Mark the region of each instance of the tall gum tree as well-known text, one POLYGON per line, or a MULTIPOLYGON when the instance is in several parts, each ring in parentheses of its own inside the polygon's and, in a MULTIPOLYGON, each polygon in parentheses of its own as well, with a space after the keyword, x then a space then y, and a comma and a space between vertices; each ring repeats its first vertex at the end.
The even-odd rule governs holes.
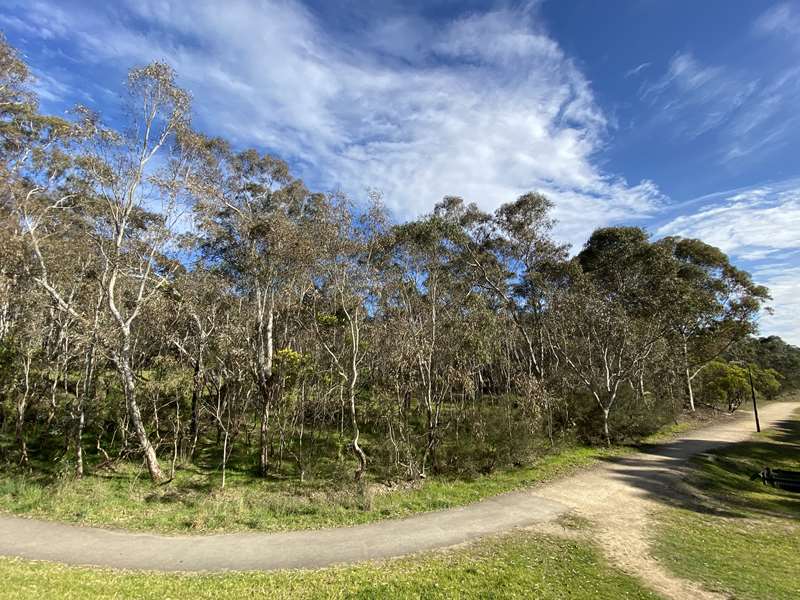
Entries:
MULTIPOLYGON (((153 63, 131 71, 127 80, 129 126, 122 136, 105 128, 97 116, 85 110, 81 111, 81 141, 75 153, 71 176, 66 183, 66 193, 49 206, 49 210, 68 208, 79 211, 89 223, 85 230, 101 261, 99 280, 110 326, 102 332, 102 340, 119 372, 128 416, 140 446, 151 480, 160 481, 164 477, 141 415, 132 355, 133 329, 146 306, 169 280, 174 267, 164 260, 163 252, 170 240, 185 171, 175 140, 176 132, 188 127, 189 95, 175 84, 175 73, 165 64, 153 63)), ((41 223, 49 217, 42 211, 36 219, 27 214, 28 232, 41 267, 39 281, 60 308, 86 323, 92 323, 91 311, 77 307, 49 281, 47 267, 37 235, 41 223)))
POLYGON ((193 146, 205 148, 203 184, 195 188, 195 213, 201 237, 201 247, 209 265, 215 265, 234 282, 235 291, 247 302, 252 320, 252 334, 249 339, 251 363, 260 398, 260 437, 259 470, 265 476, 269 468, 269 445, 270 419, 273 403, 280 394, 274 374, 274 364, 276 345, 276 323, 282 311, 290 310, 295 282, 302 279, 314 252, 315 218, 323 200, 320 195, 310 194, 301 181, 291 177, 286 163, 253 150, 235 152, 218 140, 196 140, 193 146))
POLYGON ((676 267, 668 253, 650 243, 648 233, 638 227, 612 227, 595 230, 578 255, 563 268, 559 290, 550 306, 550 340, 554 355, 573 373, 577 381, 591 393, 602 413, 603 433, 608 444, 611 440, 609 417, 619 397, 621 385, 628 383, 643 399, 647 393, 647 374, 654 370, 648 365, 669 329, 669 308, 674 300, 675 277, 676 267))
POLYGON ((677 264, 675 298, 672 305, 671 320, 680 348, 689 407, 695 411, 694 379, 709 363, 721 355, 735 342, 757 331, 756 318, 769 296, 767 289, 754 283, 749 274, 735 267, 722 251, 699 240, 670 237, 656 242, 669 252, 677 264))
POLYGON ((474 205, 465 205, 460 198, 448 197, 437 206, 436 211, 441 217, 459 224, 462 234, 456 242, 466 267, 464 275, 470 277, 475 285, 494 295, 511 319, 523 342, 524 372, 527 377, 541 379, 544 375, 544 357, 546 350, 542 319, 547 297, 547 281, 540 273, 550 265, 565 260, 567 247, 556 243, 549 236, 555 222, 550 215, 553 203, 541 194, 531 193, 521 196, 515 201, 502 205, 492 214, 483 213, 474 205))
POLYGON ((352 436, 350 446, 358 462, 355 479, 360 482, 367 470, 367 455, 361 446, 357 399, 364 364, 367 357, 366 342, 369 323, 369 312, 379 305, 383 285, 379 278, 381 258, 385 251, 387 218, 379 198, 373 197, 369 208, 359 216, 346 198, 337 197, 330 208, 327 231, 320 239, 322 250, 319 269, 315 274, 314 288, 310 302, 312 313, 311 323, 317 338, 340 380, 340 384, 347 401, 352 436))
MULTIPOLYGON (((52 421, 56 407, 56 387, 67 382, 66 368, 82 352, 84 369, 75 390, 76 470, 78 477, 83 473, 81 434, 84 420, 84 404, 91 393, 94 376, 95 342, 99 318, 92 273, 96 270, 96 253, 88 242, 87 219, 70 210, 77 196, 69 190, 69 178, 75 175, 74 149, 88 134, 86 111, 78 111, 78 120, 69 120, 40 114, 36 95, 31 92, 29 70, 0 36, 0 135, 3 151, 0 161, 0 216, 2 220, 0 231, 5 258, 0 265, 0 340, 10 332, 19 313, 4 292, 18 287, 23 279, 33 283, 47 298, 44 350, 46 371, 52 374, 48 382, 50 406, 47 422, 52 421)), ((23 353, 24 360, 22 365, 27 393, 21 394, 17 407, 18 437, 24 460, 26 455, 22 430, 25 418, 25 398, 30 395, 30 353, 23 353)), ((27 290, 30 306, 34 304, 34 290, 27 290)))

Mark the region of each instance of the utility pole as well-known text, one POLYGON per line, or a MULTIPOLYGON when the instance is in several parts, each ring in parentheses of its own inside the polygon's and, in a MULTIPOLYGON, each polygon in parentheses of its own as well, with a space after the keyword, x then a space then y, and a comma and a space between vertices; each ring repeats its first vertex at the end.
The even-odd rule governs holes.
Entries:
POLYGON ((756 431, 760 433, 760 425, 757 406, 756 397, 754 386, 752 373, 750 365, 748 363, 748 371, 751 390, 753 406, 755 420, 756 426, 756 431))

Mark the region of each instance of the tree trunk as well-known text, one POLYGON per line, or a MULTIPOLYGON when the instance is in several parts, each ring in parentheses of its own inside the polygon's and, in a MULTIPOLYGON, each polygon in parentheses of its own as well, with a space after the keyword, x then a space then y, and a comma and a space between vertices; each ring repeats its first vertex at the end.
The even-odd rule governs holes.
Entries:
POLYGON ((359 462, 359 467, 354 475, 357 482, 361 480, 366 471, 367 460, 364 452, 359 443, 360 432, 357 421, 356 405, 355 398, 356 394, 355 389, 356 380, 352 377, 349 388, 349 394, 351 422, 353 433, 352 448, 359 462))
POLYGON ((262 390, 262 405, 260 421, 260 443, 259 447, 260 451, 259 457, 259 472, 261 476, 266 476, 269 469, 269 426, 270 408, 271 402, 269 390, 262 390))
POLYGON ((31 358, 30 354, 26 354, 23 365, 24 381, 24 391, 21 397, 17 397, 16 410, 15 438, 19 452, 19 461, 21 465, 27 466, 29 462, 27 450, 27 446, 24 432, 25 414, 30 393, 30 380, 31 358))
POLYGON ((688 394, 690 409, 693 412, 695 412, 695 405, 693 391, 692 381, 692 377, 690 373, 690 368, 688 358, 688 350, 686 342, 684 338, 683 349, 684 356, 685 374, 688 394))
POLYGON ((274 342, 273 336, 274 326, 274 292, 271 292, 265 321, 261 293, 258 293, 257 352, 258 385, 262 401, 260 427, 260 442, 259 471, 262 476, 266 476, 269 469, 269 450, 268 446, 269 430, 269 420, 272 397, 274 342))
MULTIPOLYGON (((84 381, 78 398, 77 411, 77 422, 75 434, 76 452, 76 476, 79 480, 84 474, 84 465, 82 447, 82 437, 85 425, 85 407, 86 401, 94 392, 94 374, 95 338, 94 335, 85 357, 84 381)), ((95 329, 96 331, 97 318, 95 320, 95 329)))
POLYGON ((195 362, 193 378, 193 383, 191 403, 191 419, 190 424, 191 446, 188 459, 192 462, 199 434, 198 415, 198 410, 199 398, 201 393, 202 379, 201 375, 202 369, 202 350, 200 355, 195 362))
POLYGON ((85 422, 85 414, 83 398, 78 400, 77 412, 78 410, 76 433, 76 477, 79 479, 83 477, 84 473, 84 465, 82 447, 82 438, 85 422))
POLYGON ((27 399, 24 395, 17 403, 16 409, 17 415, 16 414, 15 437, 19 452, 19 463, 22 465, 27 466, 29 461, 26 442, 24 434, 24 426, 25 412, 27 401, 27 399))
POLYGON ((688 367, 685 372, 686 374, 686 380, 690 409, 693 412, 695 412, 695 404, 693 392, 692 379, 688 367))
POLYGON ((428 399, 429 404, 426 407, 426 413, 427 429, 426 434, 427 440, 425 455, 423 458, 423 472, 428 461, 430 461, 432 472, 436 473, 438 468, 437 463, 436 449, 437 441, 436 437, 438 425, 433 407, 428 399))
POLYGON ((228 440, 229 434, 227 428, 226 428, 224 436, 223 448, 222 463, 222 475, 221 488, 224 489, 226 484, 226 472, 228 452, 228 440))
POLYGON ((130 342, 126 335, 123 347, 117 358, 118 365, 122 379, 127 411, 144 455, 147 468, 152 481, 159 482, 164 479, 154 448, 150 442, 142 420, 141 413, 136 398, 136 391, 134 377, 130 362, 130 342))

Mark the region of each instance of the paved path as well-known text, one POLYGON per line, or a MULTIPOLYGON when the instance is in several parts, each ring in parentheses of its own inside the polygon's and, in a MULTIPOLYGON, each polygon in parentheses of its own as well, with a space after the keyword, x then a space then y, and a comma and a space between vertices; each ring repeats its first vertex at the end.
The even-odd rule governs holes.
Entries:
MULTIPOLYGON (((502 495, 464 507, 356 527, 271 534, 261 533, 242 533, 202 536, 163 536, 92 528, 0 515, 0 555, 118 568, 175 571, 265 570, 285 568, 312 568, 401 555, 458 544, 481 536, 552 521, 565 512, 573 510, 594 517, 608 511, 617 515, 629 497, 662 494, 668 472, 673 477, 689 456, 726 443, 747 439, 753 427, 751 415, 741 415, 724 423, 695 432, 665 446, 606 464, 546 486, 502 495)), ((761 417, 763 428, 790 416, 800 403, 773 403, 763 409, 761 417)))

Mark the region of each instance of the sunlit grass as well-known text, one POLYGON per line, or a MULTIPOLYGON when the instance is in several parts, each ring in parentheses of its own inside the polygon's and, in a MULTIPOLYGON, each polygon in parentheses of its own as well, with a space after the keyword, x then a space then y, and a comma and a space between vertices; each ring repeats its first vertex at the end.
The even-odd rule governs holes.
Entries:
MULTIPOLYGON (((246 455, 234 456, 227 471, 226 486, 222 490, 218 451, 210 443, 196 458, 195 463, 179 467, 172 482, 154 486, 140 466, 129 462, 119 462, 112 471, 94 469, 90 463, 87 476, 81 480, 74 480, 69 466, 38 460, 29 473, 10 469, 0 475, 0 511, 86 525, 168 533, 199 533, 248 530, 267 531, 311 529, 362 524, 390 518, 399 518, 422 512, 458 507, 496 495, 549 481, 591 466, 601 460, 635 451, 635 446, 594 447, 569 444, 539 451, 519 467, 497 468, 487 474, 466 474, 430 477, 421 482, 387 482, 379 471, 371 470, 365 483, 357 484, 352 480, 352 465, 347 458, 326 458, 315 461, 304 480, 300 481, 294 464, 287 462, 270 477, 263 479, 255 476, 253 466, 246 455)), ((694 419, 667 426, 656 434, 644 439, 643 443, 661 443, 699 424, 694 419)), ((327 455, 337 457, 334 438, 322 438, 319 443, 330 444, 327 455)))
POLYGON ((67 598, 174 599, 246 598, 257 597, 302 599, 309 598, 426 598, 518 598, 592 600, 599 598, 630 599, 656 599, 655 595, 644 589, 638 581, 608 565, 595 548, 585 542, 521 532, 475 543, 463 549, 432 553, 403 559, 308 571, 282 571, 271 573, 232 573, 213 575, 170 574, 146 572, 130 572, 70 567, 49 563, 0 558, 0 572, 5 592, 15 599, 67 598))
POLYGON ((272 531, 352 525, 405 516, 421 512, 454 507, 572 473, 603 458, 626 452, 625 448, 570 447, 540 457, 525 467, 498 471, 472 478, 430 478, 420 485, 391 491, 373 483, 358 485, 348 480, 334 482, 327 479, 300 481, 296 479, 260 479, 245 471, 230 471, 225 489, 220 489, 220 473, 195 467, 178 470, 173 481, 165 485, 154 485, 133 465, 122 463, 114 473, 99 472, 81 480, 15 473, 0 474, 0 509, 13 513, 97 526, 176 533, 248 530, 272 531))
POLYGON ((703 499, 688 507, 666 509, 658 515, 658 526, 653 538, 656 556, 678 575, 702 582, 706 587, 740 598, 775 600, 800 598, 800 510, 800 496, 765 486, 760 480, 750 481, 749 476, 766 466, 796 470, 800 470, 800 413, 790 424, 754 436, 751 440, 726 447, 696 459, 690 481, 703 495, 703 499))

